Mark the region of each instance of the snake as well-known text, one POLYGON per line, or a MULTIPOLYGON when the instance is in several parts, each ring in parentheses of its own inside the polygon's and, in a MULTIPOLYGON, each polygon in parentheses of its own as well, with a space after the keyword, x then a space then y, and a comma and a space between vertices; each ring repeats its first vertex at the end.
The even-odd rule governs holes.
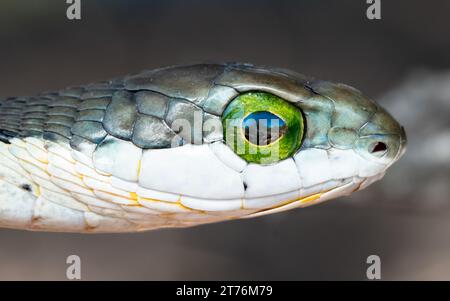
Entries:
POLYGON ((404 154, 407 140, 404 128, 381 106, 351 86, 317 79, 287 69, 232 62, 228 63, 200 63, 159 68, 80 86, 73 86, 57 91, 43 92, 34 96, 8 97, 0 99, 0 227, 36 231, 88 233, 108 233, 137 232, 162 228, 179 228, 261 216, 309 206, 356 192, 381 179, 388 168, 404 154))

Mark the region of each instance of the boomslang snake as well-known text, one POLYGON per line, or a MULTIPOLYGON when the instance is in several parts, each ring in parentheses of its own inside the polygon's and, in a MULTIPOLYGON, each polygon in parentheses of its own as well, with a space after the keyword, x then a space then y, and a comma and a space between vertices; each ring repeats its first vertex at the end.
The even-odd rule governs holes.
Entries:
POLYGON ((234 219, 253 217, 310 205, 357 191, 382 178, 387 168, 400 158, 407 146, 404 129, 381 107, 350 86, 312 79, 288 70, 255 66, 248 64, 228 63, 224 64, 199 64, 162 68, 116 79, 27 97, 10 97, 0 101, 0 227, 45 231, 78 232, 133 232, 165 227, 182 227, 234 219))

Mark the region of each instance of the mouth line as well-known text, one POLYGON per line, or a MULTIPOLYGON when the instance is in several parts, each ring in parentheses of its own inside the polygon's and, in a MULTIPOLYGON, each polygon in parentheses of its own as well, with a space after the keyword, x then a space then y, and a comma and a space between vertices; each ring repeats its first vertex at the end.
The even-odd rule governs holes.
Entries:
POLYGON ((274 206, 257 211, 248 215, 242 216, 242 218, 251 218, 281 212, 300 207, 304 207, 319 203, 326 200, 331 199, 326 197, 333 194, 333 192, 338 192, 341 190, 355 186, 353 189, 349 189, 352 193, 360 189, 361 185, 366 179, 362 179, 358 177, 353 177, 341 180, 344 182, 340 185, 317 193, 314 193, 291 200, 286 201, 274 206))

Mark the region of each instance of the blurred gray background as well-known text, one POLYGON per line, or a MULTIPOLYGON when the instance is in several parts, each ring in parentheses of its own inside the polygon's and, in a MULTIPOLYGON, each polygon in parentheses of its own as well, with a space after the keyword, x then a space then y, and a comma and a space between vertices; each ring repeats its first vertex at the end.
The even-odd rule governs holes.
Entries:
POLYGON ((66 257, 71 254, 80 255, 83 280, 353 280, 366 279, 366 258, 372 254, 380 255, 382 263, 382 278, 386 280, 450 280, 450 76, 449 1, 382 0, 382 20, 370 21, 366 18, 367 1, 301 0, 224 0, 82 1, 82 21, 67 21, 65 0, 1 0, 0 5, 0 96, 26 95, 109 78, 161 66, 201 61, 240 61, 289 68, 315 77, 351 84, 382 103, 406 128, 410 144, 405 157, 390 169, 384 180, 356 194, 317 206, 251 220, 229 222, 176 230, 159 230, 140 234, 98 235, 35 233, 1 229, 0 234, 0 280, 65 280, 66 257))

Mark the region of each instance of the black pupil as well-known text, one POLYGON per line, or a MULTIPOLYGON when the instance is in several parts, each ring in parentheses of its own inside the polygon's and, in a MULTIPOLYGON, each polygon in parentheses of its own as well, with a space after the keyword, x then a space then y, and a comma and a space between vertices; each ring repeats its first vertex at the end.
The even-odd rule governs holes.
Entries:
POLYGON ((243 125, 246 139, 250 142, 257 145, 267 145, 275 141, 285 134, 287 128, 286 124, 282 119, 275 115, 269 112, 265 111, 260 111, 249 114, 244 120, 243 125))

